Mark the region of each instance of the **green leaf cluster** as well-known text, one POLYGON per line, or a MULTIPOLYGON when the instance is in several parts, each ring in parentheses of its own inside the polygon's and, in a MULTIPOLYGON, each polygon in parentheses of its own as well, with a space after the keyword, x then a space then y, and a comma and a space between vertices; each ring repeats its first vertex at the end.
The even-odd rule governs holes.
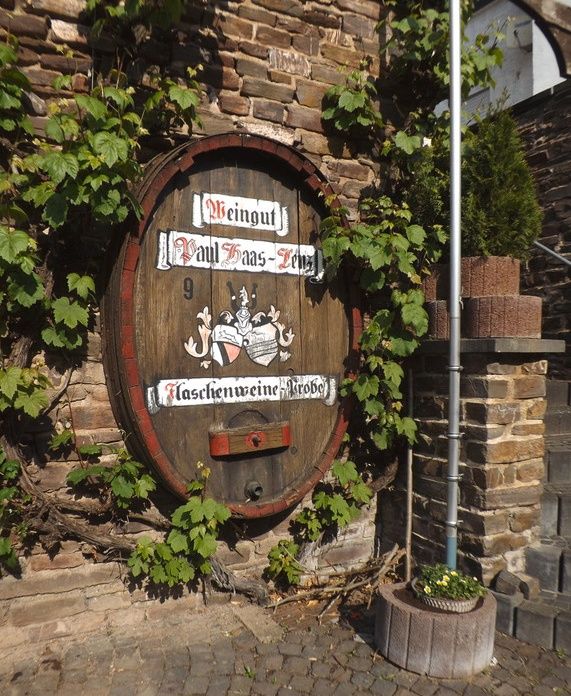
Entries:
MULTIPOLYGON (((387 96, 396 97, 403 113, 417 115, 421 110, 424 116, 433 111, 435 106, 448 96, 450 70, 449 65, 449 8, 447 0, 387 0, 391 11, 381 23, 380 29, 387 32, 390 37, 385 48, 390 56, 387 74, 387 96)), ((464 35, 462 46, 462 95, 465 99, 474 87, 486 87, 494 84, 492 74, 493 69, 502 63, 503 55, 497 44, 500 33, 478 34, 472 43, 464 35)), ((461 0, 464 27, 473 11, 473 1, 461 0)))
POLYGON ((199 65, 194 68, 187 67, 187 76, 184 84, 175 81, 171 78, 158 73, 152 74, 150 78, 153 87, 153 91, 145 102, 145 108, 143 112, 143 120, 145 127, 152 131, 164 131, 195 123, 200 125, 201 121, 197 111, 201 101, 200 96, 201 92, 197 77, 203 67, 199 65))
MULTIPOLYGON (((3 224, 0 220, 0 337, 6 337, 11 329, 11 317, 25 314, 46 296, 43 282, 36 269, 38 258, 36 251, 36 243, 26 232, 10 224, 3 224)), ((13 206, 8 203, 2 204, 2 198, 0 193, 0 208, 4 209, 5 219, 14 218, 13 206)), ((11 178, 4 172, 0 172, 0 181, 11 178)), ((10 185, 10 196, 13 190, 10 185)))
MULTIPOLYGON (((145 470, 144 465, 134 460, 125 449, 120 449, 113 452, 116 456, 115 462, 111 465, 96 464, 75 469, 70 472, 67 477, 67 483, 71 486, 77 486, 85 483, 96 487, 101 490, 109 490, 115 505, 121 510, 129 510, 135 501, 148 500, 149 493, 156 489, 156 484, 152 477, 145 470)), ((99 456, 102 452, 101 448, 96 445, 79 448, 79 452, 85 456, 99 456)))
POLYGON ((324 254, 328 262, 328 271, 340 269, 343 262, 351 267, 369 304, 369 321, 360 338, 362 361, 359 373, 342 384, 341 391, 344 396, 353 395, 359 404, 362 417, 361 435, 373 446, 382 450, 390 448, 398 436, 403 436, 410 442, 414 441, 416 426, 410 418, 402 415, 402 384, 404 373, 401 364, 418 346, 428 327, 428 317, 423 306, 424 297, 420 287, 422 269, 428 260, 436 259, 445 237, 440 226, 435 226, 429 231, 414 221, 412 213, 406 204, 398 205, 387 196, 380 196, 375 199, 364 200, 361 205, 361 221, 348 228, 338 211, 324 220, 322 229, 324 254))
POLYGON ((76 273, 72 273, 67 276, 67 287, 69 295, 51 299, 45 303, 51 310, 46 317, 47 325, 42 331, 42 338, 47 345, 57 348, 72 350, 82 345, 84 332, 88 326, 90 306, 95 294, 95 284, 93 278, 88 275, 81 276, 76 273))
POLYGON ((296 560, 296 556, 299 552, 299 545, 290 540, 280 540, 277 545, 272 548, 268 554, 268 565, 265 569, 265 576, 273 581, 279 586, 286 587, 298 585, 300 581, 303 569, 300 563, 296 560))
MULTIPOLYGON (((448 207, 449 111, 435 111, 436 105, 447 97, 449 86, 449 9, 446 1, 405 0, 397 2, 389 0, 390 11, 379 25, 379 30, 389 38, 383 47, 388 58, 378 81, 372 81, 366 62, 341 85, 334 86, 327 93, 327 107, 323 115, 342 136, 363 137, 362 123, 354 116, 363 112, 372 114, 366 134, 381 163, 381 174, 377 194, 360 202, 360 220, 347 226, 343 210, 336 209, 322 224, 323 248, 330 274, 346 270, 359 280, 368 321, 360 339, 362 362, 358 374, 342 383, 341 393, 357 400, 362 418, 356 437, 373 449, 390 450, 399 438, 414 442, 416 427, 411 418, 403 415, 402 386, 404 375, 402 364, 416 349, 427 330, 428 319, 420 286, 432 263, 440 257, 447 237, 448 207)), ((474 87, 486 87, 493 84, 492 70, 503 60, 497 45, 498 34, 481 35, 463 45, 462 91, 466 97, 474 87)), ((472 10, 471 1, 463 0, 462 9, 465 22, 472 10)))
POLYGON ((10 409, 20 410, 32 418, 36 418, 48 404, 46 389, 49 385, 49 381, 46 375, 37 368, 21 368, 14 366, 8 366, 0 369, 0 413, 10 409))
POLYGON ((145 132, 140 115, 134 110, 133 88, 99 85, 89 94, 75 94, 73 108, 66 102, 55 103, 46 127, 47 141, 43 142, 37 151, 18 162, 23 200, 41 211, 41 219, 55 231, 71 221, 80 209, 88 208, 94 222, 104 222, 111 225, 123 222, 130 212, 139 213, 139 206, 128 186, 142 176, 142 169, 136 158, 139 139, 145 132))
POLYGON ((361 508, 370 503, 373 493, 359 472, 355 463, 349 460, 334 460, 327 481, 317 486, 312 495, 312 504, 303 508, 294 518, 292 527, 296 541, 290 540, 281 540, 270 551, 268 555, 269 564, 265 569, 265 575, 282 587, 286 587, 299 584, 303 569, 296 557, 300 549, 300 543, 319 540, 326 532, 335 533, 346 526, 357 517, 361 508))
MULTIPOLYGON (((96 35, 106 32, 118 38, 122 38, 126 27, 136 28, 142 26, 150 29, 155 26, 165 29, 170 28, 172 24, 178 22, 181 18, 186 0, 127 0, 123 2, 116 0, 87 0, 86 9, 92 16, 92 32, 96 35)), ((140 32, 132 38, 136 42, 142 39, 140 32)))
POLYGON ((370 487, 365 483, 354 462, 347 460, 336 460, 332 465, 328 481, 318 486, 314 491, 312 497, 312 506, 304 508, 296 517, 294 521, 294 528, 301 541, 317 541, 326 530, 334 532, 345 527, 358 516, 360 508, 369 503, 373 495, 370 487))
POLYGON ((63 429, 60 433, 54 432, 50 440, 49 445, 49 449, 53 452, 71 447, 73 444, 73 431, 70 429, 63 429))
POLYGON ((3 570, 13 573, 19 573, 20 567, 16 547, 17 543, 25 538, 27 534, 27 527, 23 520, 22 512, 29 500, 18 484, 20 473, 20 467, 19 462, 7 459, 5 452, 0 449, 0 577, 3 570))
MULTIPOLYGON (((140 216, 140 206, 133 193, 133 185, 142 177, 142 167, 137 160, 140 140, 148 133, 146 122, 158 117, 164 129, 195 121, 201 94, 196 70, 189 67, 187 80, 176 81, 158 73, 144 89, 130 84, 127 74, 118 70, 99 76, 91 92, 51 102, 44 134, 34 134, 25 113, 23 99, 30 86, 26 77, 16 66, 16 44, 0 44, 0 130, 5 129, 14 147, 0 168, 0 335, 2 354, 9 355, 11 347, 26 326, 34 345, 43 343, 51 350, 75 351, 84 343, 96 292, 92 270, 97 271, 97 259, 79 269, 65 249, 90 229, 104 229, 107 235, 130 215, 140 216), (55 269, 47 288, 44 280, 48 269, 55 269)), ((15 387, 16 367, 12 371, 9 361, 0 364, 6 386, 0 389, 0 412, 10 407, 36 417, 47 403, 45 392, 48 382, 38 374, 29 380, 30 372, 18 372, 20 383, 15 387)), ((95 3, 92 9, 96 6, 110 17, 116 12, 135 22, 140 14, 151 25, 179 18, 182 5, 176 2, 95 3)), ((72 86, 68 75, 56 79, 55 89, 70 91, 72 86)))
POLYGON ((13 43, 2 43, 0 47, 0 133, 16 142, 25 133, 29 134, 34 130, 23 106, 23 101, 25 93, 30 90, 30 83, 26 76, 19 70, 15 66, 17 62, 17 46, 13 43))
MULTIPOLYGON (((198 118, 201 90, 197 78, 199 67, 188 69, 186 79, 174 79, 158 71, 143 85, 133 71, 123 69, 155 30, 166 31, 182 16, 184 0, 132 0, 113 2, 87 1, 95 32, 111 34, 117 41, 117 61, 94 59, 94 65, 106 69, 94 75, 93 86, 87 93, 74 93, 71 76, 58 76, 53 85, 63 98, 50 100, 44 132, 35 133, 26 112, 30 81, 17 66, 17 44, 10 38, 0 45, 0 134, 3 138, 3 156, 0 165, 0 419, 20 423, 41 416, 48 405, 47 391, 50 386, 43 359, 37 356, 22 367, 21 343, 49 353, 75 351, 83 344, 93 313, 96 296, 95 275, 100 269, 100 258, 75 253, 88 237, 101 239, 100 248, 105 249, 117 227, 131 215, 140 217, 141 209, 132 191, 143 173, 138 158, 141 140, 152 128, 164 131, 191 126, 198 118)), ((95 463, 70 473, 69 485, 86 484, 124 511, 147 500, 156 483, 123 449, 110 467, 95 463)), ((25 496, 17 485, 19 470, 0 453, 0 565, 17 570, 15 546, 25 535, 25 496)), ((67 429, 53 434, 49 447, 53 452, 73 446, 73 431, 67 429)), ((209 535, 196 536, 194 552, 207 556, 212 544, 209 535)), ((103 453, 99 445, 76 448, 83 458, 97 458, 103 453)))
MULTIPOLYGON (((219 529, 231 516, 228 508, 205 495, 205 487, 210 471, 199 463, 200 478, 188 485, 189 497, 188 501, 175 509, 170 518, 170 528, 162 542, 145 536, 140 538, 127 563, 133 578, 144 577, 148 583, 171 587, 188 583, 211 572, 211 558, 216 551, 219 529)), ((133 459, 126 450, 120 449, 113 452, 116 456, 112 464, 97 463, 74 469, 67 475, 67 484, 74 487, 84 485, 96 489, 102 497, 109 497, 116 508, 121 512, 129 511, 136 503, 147 501, 150 493, 156 489, 155 481, 145 470, 144 466, 133 459)), ((94 444, 77 447, 80 456, 97 459, 103 452, 102 446, 94 444)), ((70 438, 62 434, 52 439, 52 448, 66 446, 70 438)))
POLYGON ((191 483, 189 500, 174 511, 171 517, 172 528, 167 535, 164 541, 158 542, 146 537, 142 538, 128 560, 130 571, 135 578, 145 575, 152 584, 164 584, 170 587, 187 583, 211 572, 210 560, 216 551, 219 529, 230 516, 230 512, 227 507, 204 495, 204 482, 195 481, 191 483))
POLYGON ((338 131, 349 133, 363 137, 373 137, 383 126, 383 122, 375 103, 378 94, 376 84, 369 72, 370 60, 364 59, 358 70, 352 71, 348 74, 344 83, 330 88, 325 95, 322 116, 324 121, 338 131))

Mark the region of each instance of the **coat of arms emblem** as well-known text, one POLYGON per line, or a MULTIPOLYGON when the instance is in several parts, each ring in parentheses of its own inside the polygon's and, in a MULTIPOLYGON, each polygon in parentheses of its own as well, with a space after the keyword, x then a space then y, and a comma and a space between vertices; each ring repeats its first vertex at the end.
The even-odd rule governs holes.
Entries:
POLYGON ((253 362, 267 367, 278 355, 282 362, 288 360, 291 354, 285 349, 290 346, 295 336, 291 328, 286 331, 285 325, 279 321, 280 313, 272 304, 267 312, 259 312, 252 316, 251 310, 255 310, 257 303, 256 287, 255 283, 250 295, 243 285, 237 296, 232 288, 232 284, 228 282, 231 299, 232 311, 226 310, 220 313, 218 323, 212 327, 212 318, 208 306, 196 315, 199 322, 198 329, 201 345, 190 336, 184 346, 187 353, 196 358, 205 358, 209 352, 211 360, 203 359, 200 364, 206 369, 210 366, 212 360, 222 366, 230 364, 236 360, 243 349, 253 362))

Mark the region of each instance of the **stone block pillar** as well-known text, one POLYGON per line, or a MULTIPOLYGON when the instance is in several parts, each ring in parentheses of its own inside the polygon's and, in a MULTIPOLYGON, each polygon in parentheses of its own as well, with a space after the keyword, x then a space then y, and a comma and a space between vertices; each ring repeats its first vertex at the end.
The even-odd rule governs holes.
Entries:
MULTIPOLYGON (((489 584, 502 569, 518 572, 525 570, 525 549, 538 538, 544 462, 544 423, 547 362, 542 359, 542 353, 560 351, 562 342, 537 339, 463 339, 462 344, 461 413, 461 443, 459 499, 459 566, 489 584)), ((427 341, 413 362, 414 416, 419 428, 418 441, 414 448, 413 469, 413 554, 416 562, 443 562, 445 558, 445 536, 446 502, 448 386, 446 341, 427 341)), ((380 503, 380 532, 383 546, 404 539, 404 471, 393 491, 386 493, 380 503)))

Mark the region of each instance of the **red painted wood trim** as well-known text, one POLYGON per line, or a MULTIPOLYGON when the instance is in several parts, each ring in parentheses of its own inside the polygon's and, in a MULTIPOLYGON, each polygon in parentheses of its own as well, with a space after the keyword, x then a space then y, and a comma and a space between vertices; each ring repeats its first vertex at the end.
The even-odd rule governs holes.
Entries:
POLYGON ((195 161, 194 153, 185 152, 177 161, 178 168, 181 173, 185 173, 189 169, 191 168, 195 161))
POLYGON ((231 440, 232 432, 228 430, 217 432, 209 432, 209 451, 212 456, 226 456, 239 453, 267 451, 284 447, 289 447, 291 443, 291 430, 289 425, 284 425, 281 429, 281 436, 279 441, 275 441, 269 446, 266 444, 267 434, 264 430, 253 430, 247 433, 242 433, 243 447, 240 451, 236 450, 232 451, 231 440), (254 443, 254 437, 258 437, 261 442, 257 447, 254 443))
MULTIPOLYGON (((161 448, 159 439, 145 404, 145 397, 139 374, 134 336, 134 284, 141 243, 161 193, 174 176, 190 167, 204 153, 232 148, 263 151, 280 160, 282 165, 300 176, 303 184, 313 191, 322 191, 329 196, 333 191, 321 173, 307 157, 282 144, 263 137, 231 133, 203 138, 173 151, 172 155, 179 158, 174 161, 162 160, 161 168, 152 170, 153 181, 145 180, 140 186, 143 215, 136 232, 128 237, 122 259, 119 289, 120 299, 118 317, 120 336, 117 358, 119 373, 126 382, 125 396, 128 400, 126 404, 135 433, 143 447, 149 454, 167 487, 182 499, 187 497, 186 486, 161 448)), ((231 512, 237 517, 254 518, 276 514, 283 511, 302 499, 327 473, 342 444, 352 406, 350 400, 344 399, 340 402, 337 421, 323 456, 316 464, 312 475, 270 503, 230 505, 231 512)), ((352 307, 349 318, 351 352, 355 354, 363 325, 363 320, 353 288, 352 307)), ((352 374, 356 367, 356 356, 350 354, 346 374, 352 374)), ((330 204, 330 208, 340 207, 340 203, 334 199, 330 204)))
POLYGON ((311 174, 304 182, 314 191, 322 191, 323 189, 322 183, 318 177, 314 174, 311 174))

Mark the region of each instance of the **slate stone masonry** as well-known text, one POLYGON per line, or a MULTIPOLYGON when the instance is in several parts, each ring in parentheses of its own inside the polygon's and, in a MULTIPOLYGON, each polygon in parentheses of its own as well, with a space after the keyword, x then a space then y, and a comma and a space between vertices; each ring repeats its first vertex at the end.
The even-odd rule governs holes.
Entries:
MULTIPOLYGON (((569 128, 569 113, 571 109, 571 83, 567 81, 514 107, 514 116, 518 122, 525 145, 526 156, 532 170, 544 216, 540 242, 569 259, 571 252, 571 132, 569 128)), ((543 299, 543 311, 542 334, 545 338, 564 339, 567 343, 567 353, 549 356, 550 376, 571 380, 571 274, 567 266, 539 250, 534 250, 526 267, 522 269, 522 293, 539 296, 543 299)))
MULTIPOLYGON (((461 567, 489 583, 502 569, 525 571, 525 549, 538 539, 543 475, 546 360, 525 351, 555 348, 556 342, 522 339, 491 339, 480 341, 474 339, 463 342, 461 389, 461 431, 459 521, 458 537, 461 567)), ((413 554, 417 562, 440 562, 444 559, 446 503, 448 377, 446 371, 446 341, 426 342, 413 364, 414 417, 419 427, 419 437, 414 449, 413 554)), ((380 505, 381 530, 383 546, 402 540, 404 525, 404 483, 401 479, 393 491, 384 495, 380 505)))
MULTIPOLYGON (((353 210, 363 187, 372 182, 377 169, 365 147, 348 149, 341 140, 326 133, 321 120, 321 104, 324 93, 331 85, 343 83, 346 68, 356 68, 364 57, 371 56, 373 75, 379 71, 379 40, 374 30, 380 16, 381 4, 372 0, 224 0, 189 0, 171 42, 148 37, 139 48, 140 58, 128 69, 138 73, 144 84, 155 66, 166 67, 174 77, 184 77, 188 66, 204 65, 200 77, 205 90, 199 112, 202 122, 194 135, 210 135, 237 130, 271 137, 285 144, 299 146, 325 174, 343 203, 353 210)), ((52 86, 53 80, 61 74, 70 74, 75 92, 87 91, 90 85, 93 47, 103 56, 103 62, 111 60, 116 47, 105 36, 93 42, 85 24, 85 0, 0 0, 0 36, 14 35, 18 38, 20 65, 32 84, 31 104, 35 128, 43 129, 50 101, 70 93, 56 92, 52 86), (71 51, 63 56, 58 52, 65 48, 71 51)), ((142 156, 148 158, 173 146, 172 140, 156 136, 147 140, 142 149, 142 156)), ((187 131, 182 129, 179 136, 188 137, 187 131)))

